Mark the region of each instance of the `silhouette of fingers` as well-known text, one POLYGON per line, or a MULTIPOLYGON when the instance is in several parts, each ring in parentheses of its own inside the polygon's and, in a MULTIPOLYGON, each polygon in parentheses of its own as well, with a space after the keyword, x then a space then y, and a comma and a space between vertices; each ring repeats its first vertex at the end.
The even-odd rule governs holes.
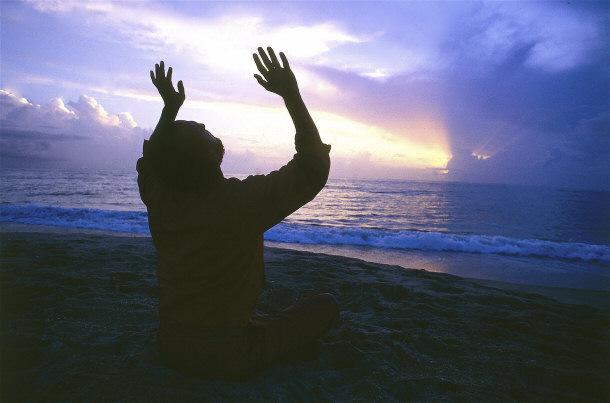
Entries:
POLYGON ((166 79, 171 83, 172 75, 172 67, 169 67, 167 73, 166 79))
POLYGON ((267 90, 269 90, 269 86, 268 84, 260 75, 256 74, 254 76, 260 85, 267 90))
POLYGON ((272 48, 268 46, 267 50, 271 59, 271 61, 273 65, 273 67, 280 67, 280 65, 276 56, 272 48))
POLYGON ((155 75, 154 73, 151 69, 150 71, 150 75, 153 85, 158 85, 156 84, 155 75))
POLYGON ((157 82, 165 78, 165 70, 164 63, 162 60, 160 63, 155 65, 156 79, 157 82))
POLYGON ((266 68, 270 70, 273 66, 270 59, 269 58, 262 47, 260 47, 259 46, 258 51, 264 64, 266 68))
POLYGON ((256 53, 254 54, 253 55, 254 61, 259 72, 264 76, 266 76, 268 72, 262 64, 261 61, 256 53))
POLYGON ((182 81, 181 79, 178 83, 178 91, 182 98, 185 98, 185 91, 184 86, 182 81))
POLYGON ((283 67, 283 68, 288 69, 290 69, 290 66, 288 61, 284 53, 282 52, 280 52, 279 55, 282 61, 283 67))

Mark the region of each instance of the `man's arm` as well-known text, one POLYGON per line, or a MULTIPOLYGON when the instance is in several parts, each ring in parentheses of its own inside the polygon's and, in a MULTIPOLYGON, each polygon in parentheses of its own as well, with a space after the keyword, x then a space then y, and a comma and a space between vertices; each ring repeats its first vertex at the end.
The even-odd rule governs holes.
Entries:
POLYGON ((280 52, 280 56, 283 66, 279 62, 272 48, 268 46, 269 57, 265 52, 261 46, 258 49, 260 56, 255 53, 253 57, 258 70, 262 75, 256 74, 254 76, 262 87, 269 91, 277 94, 282 97, 296 129, 295 145, 298 152, 303 151, 312 147, 319 147, 323 145, 320 138, 318 130, 305 105, 300 93, 297 82, 284 53, 280 52))
POLYGON ((172 81, 172 69, 170 66, 166 76, 164 62, 155 65, 155 72, 150 71, 150 76, 153 83, 159 92, 164 102, 164 106, 158 123, 149 140, 144 140, 143 155, 145 157, 139 159, 136 166, 138 173, 138 182, 141 198, 149 208, 149 203, 154 199, 152 196, 156 191, 156 181, 152 172, 152 166, 155 159, 159 152, 163 147, 161 143, 163 136, 167 135, 167 128, 175 119, 179 110, 185 99, 184 87, 182 81, 178 81, 178 91, 175 91, 172 81))
POLYGON ((283 99, 296 129, 295 144, 297 152, 293 159, 281 168, 266 175, 251 176, 242 181, 243 195, 236 199, 241 200, 239 210, 243 213, 239 218, 245 231, 259 234, 270 228, 314 198, 326 183, 330 166, 329 151, 330 147, 322 143, 317 129, 301 97, 295 77, 284 54, 280 52, 281 65, 271 48, 267 48, 268 56, 262 48, 258 48, 259 55, 254 54, 254 60, 259 72, 255 77, 261 86, 269 91, 280 95, 283 99))
POLYGON ((150 71, 150 76, 153 83, 164 101, 164 106, 158 123, 150 138, 151 143, 158 142, 165 132, 168 125, 174 121, 180 108, 184 102, 185 98, 185 92, 182 80, 178 81, 178 91, 175 90, 172 81, 172 67, 168 67, 167 76, 165 72, 164 60, 155 65, 155 72, 150 71))

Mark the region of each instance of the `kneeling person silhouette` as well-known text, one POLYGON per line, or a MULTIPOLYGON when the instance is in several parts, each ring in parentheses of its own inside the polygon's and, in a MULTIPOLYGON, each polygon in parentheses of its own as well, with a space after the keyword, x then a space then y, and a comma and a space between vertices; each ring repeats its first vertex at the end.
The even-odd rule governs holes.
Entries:
POLYGON ((144 142, 143 155, 137 162, 138 182, 141 198, 147 207, 150 231, 159 256, 157 275, 161 288, 159 300, 160 321, 158 342, 161 359, 167 365, 187 375, 207 378, 242 379, 282 361, 300 359, 305 351, 312 351, 316 341, 329 330, 339 313, 336 299, 328 293, 306 297, 277 314, 269 316, 259 315, 254 310, 264 282, 263 233, 315 197, 327 182, 330 165, 330 146, 322 143, 317 129, 301 97, 295 77, 284 54, 280 53, 281 65, 271 47, 253 55, 258 72, 255 77, 262 87, 282 97, 296 129, 295 141, 296 153, 291 161, 280 169, 265 175, 250 176, 243 180, 224 177, 220 167, 224 153, 223 142, 206 130, 205 125, 191 121, 174 121, 185 98, 184 84, 179 80, 176 91, 172 83, 172 67, 166 73, 163 60, 150 75, 164 102, 161 118, 149 140, 144 142))

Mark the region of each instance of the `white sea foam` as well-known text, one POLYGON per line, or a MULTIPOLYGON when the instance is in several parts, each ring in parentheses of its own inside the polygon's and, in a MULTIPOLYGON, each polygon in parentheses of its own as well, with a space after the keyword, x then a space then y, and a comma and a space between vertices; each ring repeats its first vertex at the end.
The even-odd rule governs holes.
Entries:
POLYGON ((430 251, 447 251, 521 256, 542 257, 588 261, 598 261, 610 263, 610 247, 605 246, 571 242, 558 242, 546 240, 530 239, 518 239, 501 236, 489 236, 485 235, 445 233, 430 231, 391 230, 360 228, 292 225, 281 223, 265 233, 265 239, 280 242, 311 244, 346 245, 368 246, 386 249, 412 249, 430 251))
MULTIPOLYGON (((471 253, 496 254, 577 260, 585 262, 594 261, 610 263, 610 246, 572 242, 562 242, 534 239, 519 239, 502 236, 495 236, 472 234, 460 234, 430 231, 394 230, 367 228, 293 224, 282 222, 265 233, 265 240, 289 243, 368 246, 383 249, 465 252, 471 253)), ((145 212, 100 210, 96 209, 73 209, 32 205, 24 206, 0 205, 0 221, 8 221, 21 223, 106 230, 124 232, 144 233, 148 232, 147 216, 145 212)))
POLYGON ((57 207, 32 205, 24 206, 0 205, 0 221, 7 221, 28 224, 94 229, 122 232, 145 233, 149 231, 146 212, 120 211, 93 209, 73 209, 57 207))

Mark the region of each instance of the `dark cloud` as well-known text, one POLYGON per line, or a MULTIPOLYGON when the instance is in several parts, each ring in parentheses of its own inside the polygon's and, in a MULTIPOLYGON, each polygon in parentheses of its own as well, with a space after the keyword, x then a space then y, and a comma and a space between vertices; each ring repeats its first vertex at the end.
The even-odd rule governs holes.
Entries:
POLYGON ((46 105, 37 105, 0 89, 0 162, 1 166, 30 167, 83 167, 112 168, 133 166, 141 150, 142 141, 149 131, 139 128, 128 114, 110 115, 95 99, 83 95, 77 102, 69 102, 68 107, 59 99, 54 99, 46 105))
MULTIPOLYGON (((445 94, 445 113, 451 134, 450 138, 454 159, 450 165, 459 179, 465 180, 485 175, 480 180, 494 182, 510 179, 511 182, 573 187, 610 188, 608 157, 610 153, 608 142, 610 131, 608 116, 610 93, 608 88, 607 57, 601 57, 578 68, 559 72, 540 71, 522 63, 526 59, 522 56, 510 58, 485 74, 473 75, 466 72, 451 75, 447 82, 445 94), (482 167, 469 161, 470 150, 491 156, 482 167), (503 173, 503 169, 517 174, 503 173)), ((514 51, 528 53, 528 48, 514 51)))
POLYGON ((445 27, 449 34, 437 45, 442 51, 434 64, 384 80, 373 80, 329 68, 317 68, 316 72, 341 88, 341 96, 334 100, 317 100, 328 108, 408 136, 409 119, 422 115, 434 116, 445 124, 453 157, 448 166, 448 179, 462 181, 523 183, 541 185, 610 189, 610 126, 608 119, 610 108, 610 71, 608 3, 604 6, 588 4, 575 7, 556 3, 493 2, 467 6, 469 12, 460 23, 445 27))

